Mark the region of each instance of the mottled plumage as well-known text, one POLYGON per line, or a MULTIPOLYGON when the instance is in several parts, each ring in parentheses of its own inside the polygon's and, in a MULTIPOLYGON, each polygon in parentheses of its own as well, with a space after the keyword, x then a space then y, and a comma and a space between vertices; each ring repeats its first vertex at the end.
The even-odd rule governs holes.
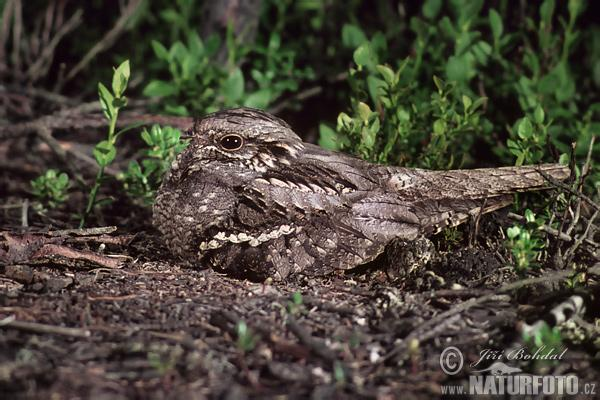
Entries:
POLYGON ((178 156, 159 191, 154 208, 154 221, 172 252, 191 262, 200 262, 237 276, 272 277, 281 280, 294 273, 323 274, 349 269, 373 260, 393 241, 408 241, 437 232, 445 227, 457 225, 482 212, 489 212, 510 204, 514 192, 543 188, 546 180, 536 171, 541 170, 557 179, 568 177, 568 168, 555 164, 487 169, 434 171, 375 165, 348 155, 329 151, 302 141, 285 122, 262 111, 242 108, 215 113, 196 122, 191 132, 192 140, 189 147, 178 156))

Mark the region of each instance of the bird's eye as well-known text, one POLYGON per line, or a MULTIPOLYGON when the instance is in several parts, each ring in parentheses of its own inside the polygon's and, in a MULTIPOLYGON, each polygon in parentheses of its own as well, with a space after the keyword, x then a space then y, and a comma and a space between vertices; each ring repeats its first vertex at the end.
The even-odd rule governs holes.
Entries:
POLYGON ((220 144, 223 149, 229 151, 233 151, 237 150, 241 148, 243 144, 243 139, 241 136, 237 135, 226 135, 220 139, 220 144))

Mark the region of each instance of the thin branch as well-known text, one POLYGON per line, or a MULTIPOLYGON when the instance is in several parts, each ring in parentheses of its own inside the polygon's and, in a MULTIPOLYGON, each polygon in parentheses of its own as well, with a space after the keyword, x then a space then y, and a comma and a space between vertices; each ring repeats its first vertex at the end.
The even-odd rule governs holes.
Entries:
POLYGON ((39 137, 46 143, 65 165, 70 173, 76 180, 80 185, 86 185, 82 175, 78 171, 74 165, 71 160, 67 155, 67 152, 61 145, 52 135, 51 131, 46 125, 39 124, 36 128, 36 132, 39 137))
POLYGON ((34 64, 29 67, 26 74, 30 81, 34 82, 41 78, 49 68, 54 56, 55 49, 64 36, 78 27, 82 22, 83 11, 79 8, 65 24, 61 26, 57 33, 53 37, 50 42, 46 45, 34 64))
POLYGON ((91 334, 89 330, 77 328, 72 328, 45 324, 33 322, 19 321, 15 320, 14 316, 10 316, 0 321, 0 329, 15 329, 23 331, 41 334, 53 334, 65 336, 84 338, 90 337, 91 334))
POLYGON ((584 194, 574 190, 567 185, 555 179, 541 170, 537 171, 549 182, 553 185, 568 192, 574 196, 579 197, 589 205, 596 210, 600 210, 600 206, 595 203, 594 201, 584 194))
MULTIPOLYGON (((526 286, 541 284, 546 284, 561 281, 574 274, 576 271, 568 269, 570 270, 562 270, 553 272, 552 274, 539 277, 524 279, 503 285, 498 291, 498 293, 504 293, 516 290, 526 286)), ((585 271, 589 274, 600 275, 600 263, 596 263, 594 266, 590 267, 585 271)))
MULTIPOLYGON (((569 235, 554 228, 548 225, 539 225, 539 229, 551 235, 556 237, 560 240, 564 241, 569 242, 573 241, 573 238, 569 235)), ((526 218, 520 215, 510 212, 509 211, 508 217, 516 220, 520 222, 526 222, 526 218)))
POLYGON ((19 75, 21 74, 21 62, 20 57, 21 43, 21 39, 23 27, 22 14, 22 5, 21 0, 15 0, 14 6, 13 33, 13 50, 12 59, 14 71, 19 75))
POLYGON ((111 30, 106 33, 104 37, 89 50, 78 64, 70 70, 64 80, 57 82, 57 86, 56 91, 60 91, 63 85, 72 79, 92 61, 96 58, 98 54, 106 50, 112 46, 116 40, 124 31, 129 20, 142 4, 142 0, 131 0, 127 5, 119 18, 111 30))
POLYGON ((5 4, 4 8, 2 12, 2 19, 0 31, 0 73, 4 72, 8 67, 6 63, 6 47, 8 39, 10 32, 10 26, 12 18, 14 12, 13 11, 15 0, 8 0, 5 4))

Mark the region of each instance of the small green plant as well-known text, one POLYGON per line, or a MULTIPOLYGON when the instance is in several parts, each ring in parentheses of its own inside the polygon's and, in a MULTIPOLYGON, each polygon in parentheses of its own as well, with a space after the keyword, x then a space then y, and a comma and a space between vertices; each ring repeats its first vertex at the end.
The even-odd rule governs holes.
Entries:
POLYGON ((303 301, 302 294, 297 291, 293 293, 290 301, 288 301, 287 308, 289 314, 294 314, 298 313, 301 309, 303 305, 303 301))
POLYGON ((104 180, 104 172, 106 167, 112 163, 116 156, 116 149, 115 145, 118 137, 124 131, 116 132, 116 125, 120 109, 124 107, 127 103, 127 99, 124 95, 130 76, 130 66, 127 59, 114 70, 112 81, 112 93, 106 86, 100 82, 98 84, 98 91, 103 113, 109 122, 109 126, 106 139, 96 144, 93 153, 95 159, 99 167, 94 183, 88 197, 87 205, 82 215, 80 222, 80 228, 84 226, 88 216, 97 204, 97 197, 98 191, 104 180))
MULTIPOLYGON (((563 343, 563 336, 559 327, 550 327, 545 321, 537 328, 530 332, 524 332, 522 335, 524 341, 529 350, 530 354, 551 355, 557 356, 564 350, 563 343)), ((556 363, 556 360, 548 359, 537 359, 533 362, 539 366, 551 363, 556 363)))
POLYGON ((122 181, 126 192, 130 197, 144 205, 150 205, 153 203, 156 191, 160 184, 164 175, 177 155, 186 147, 188 143, 182 140, 180 131, 171 127, 162 127, 158 125, 153 125, 150 130, 144 129, 141 134, 141 138, 148 147, 144 152, 143 157, 140 162, 134 160, 129 163, 127 171, 123 172, 118 175, 118 179, 122 181))
POLYGON ((565 281, 566 287, 570 289, 576 289, 581 287, 585 285, 587 278, 586 274, 582 272, 574 272, 572 276, 566 278, 565 281))
POLYGON ((525 117, 521 119, 515 124, 516 128, 510 129, 511 139, 506 140, 509 151, 516 157, 515 165, 520 166, 524 164, 533 164, 541 162, 545 153, 548 136, 548 130, 550 123, 544 124, 545 114, 542 108, 538 105, 533 114, 533 118, 525 117))
POLYGON ((40 211, 44 211, 46 207, 52 209, 57 207, 64 203, 68 198, 68 191, 70 184, 69 178, 67 174, 53 169, 49 169, 43 174, 31 181, 31 185, 32 193, 35 197, 38 203, 34 207, 40 211))
POLYGON ((337 386, 343 386, 346 384, 347 380, 346 373, 345 373, 343 364, 339 360, 335 360, 334 362, 333 369, 334 380, 335 380, 337 386))
POLYGON ((147 353, 147 358, 149 363, 158 373, 161 376, 174 369, 177 361, 177 355, 175 352, 171 352, 167 357, 162 356, 161 354, 157 352, 152 351, 147 353))
POLYGON ((517 273, 522 274, 526 273, 531 268, 536 266, 538 256, 543 247, 543 243, 539 237, 537 227, 538 223, 536 220, 535 215, 531 210, 527 209, 525 213, 526 222, 525 226, 514 225, 506 230, 506 234, 508 238, 507 246, 511 251, 514 262, 514 267, 517 273))
POLYGON ((239 321, 236 326, 237 340, 237 347, 241 352, 246 353, 252 351, 255 347, 258 339, 244 321, 239 321))

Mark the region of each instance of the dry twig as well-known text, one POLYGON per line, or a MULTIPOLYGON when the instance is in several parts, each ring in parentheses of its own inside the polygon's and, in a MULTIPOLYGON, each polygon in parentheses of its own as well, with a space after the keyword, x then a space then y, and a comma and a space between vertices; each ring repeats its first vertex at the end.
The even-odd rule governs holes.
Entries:
POLYGON ((28 332, 43 334, 55 334, 57 335, 84 338, 90 337, 91 334, 89 330, 57 326, 33 322, 17 321, 14 317, 10 316, 0 321, 0 328, 5 329, 15 329, 28 332))
POLYGON ((90 49, 79 62, 76 66, 72 68, 65 78, 66 79, 57 81, 56 89, 57 93, 62 87, 66 83, 75 77, 82 70, 100 53, 111 47, 120 35, 124 32, 128 22, 142 4, 142 0, 130 0, 123 10, 121 15, 111 30, 106 33, 103 38, 90 49))

